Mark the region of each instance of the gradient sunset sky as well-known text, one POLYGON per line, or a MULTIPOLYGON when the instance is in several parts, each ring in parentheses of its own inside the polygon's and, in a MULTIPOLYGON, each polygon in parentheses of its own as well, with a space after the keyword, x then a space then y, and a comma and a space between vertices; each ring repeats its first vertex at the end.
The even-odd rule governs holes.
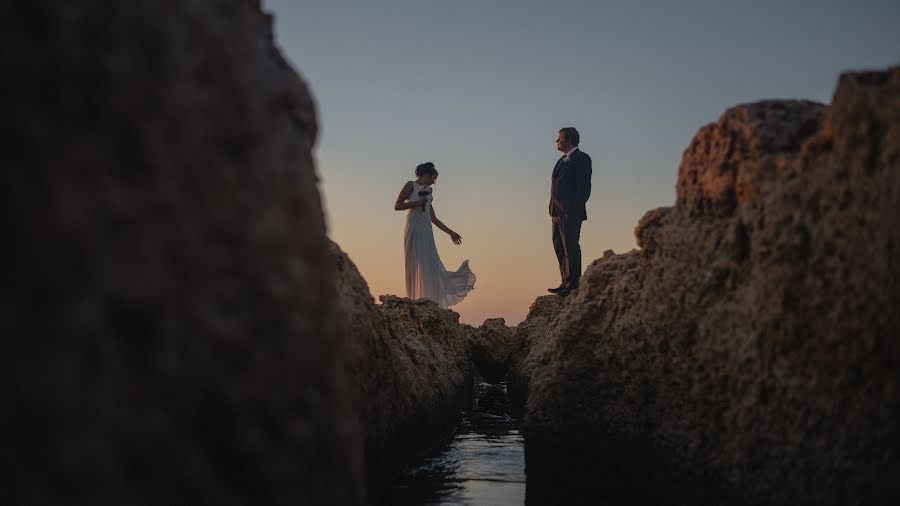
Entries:
POLYGON ((802 98, 828 103, 840 72, 900 64, 900 2, 894 0, 824 1, 529 1, 412 0, 408 1, 264 0, 264 7, 276 16, 276 41, 310 86, 318 108, 320 135, 316 156, 325 202, 329 234, 350 256, 366 278, 374 296, 387 293, 405 296, 402 232, 406 213, 393 211, 394 199, 419 162, 433 161, 440 172, 434 195, 437 216, 464 237, 460 247, 435 228, 438 250, 450 270, 467 258, 478 278, 475 290, 455 309, 464 323, 479 325, 488 317, 503 317, 510 326, 521 322, 534 299, 560 282, 547 211, 550 172, 559 155, 554 143, 559 127, 574 126, 581 132, 581 148, 593 158, 593 189, 581 240, 585 267, 609 248, 620 254, 637 246, 632 231, 645 211, 674 203, 674 186, 681 155, 698 129, 735 104, 773 98, 802 98))

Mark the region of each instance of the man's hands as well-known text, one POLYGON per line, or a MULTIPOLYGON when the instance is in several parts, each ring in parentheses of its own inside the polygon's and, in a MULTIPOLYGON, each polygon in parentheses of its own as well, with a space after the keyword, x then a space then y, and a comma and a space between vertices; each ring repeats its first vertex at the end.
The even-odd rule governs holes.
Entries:
POLYGON ((462 240, 460 235, 458 233, 451 231, 449 234, 454 244, 461 244, 462 240))

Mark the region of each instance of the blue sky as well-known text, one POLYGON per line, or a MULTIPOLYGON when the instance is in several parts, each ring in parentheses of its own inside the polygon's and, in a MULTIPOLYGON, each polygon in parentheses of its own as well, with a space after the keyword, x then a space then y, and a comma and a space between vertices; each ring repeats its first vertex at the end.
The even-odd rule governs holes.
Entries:
POLYGON ((395 197, 418 163, 433 160, 442 174, 435 188, 435 209, 444 222, 463 236, 463 246, 455 246, 438 231, 438 249, 450 269, 468 258, 479 279, 474 293, 455 309, 466 322, 477 324, 488 316, 502 316, 512 325, 523 319, 531 300, 559 282, 546 211, 550 172, 558 155, 553 142, 560 127, 575 126, 581 133, 581 148, 594 158, 593 190, 582 240, 586 265, 607 249, 623 252, 636 247, 632 231, 644 211, 674 202, 674 186, 681 155, 698 129, 737 103, 773 98, 800 98, 828 102, 839 74, 850 69, 881 68, 900 63, 900 1, 815 1, 569 2, 434 0, 365 2, 264 0, 264 7, 276 16, 276 41, 310 86, 317 102, 321 133, 316 153, 331 235, 359 266, 374 292, 403 295, 402 214, 391 210, 395 197))

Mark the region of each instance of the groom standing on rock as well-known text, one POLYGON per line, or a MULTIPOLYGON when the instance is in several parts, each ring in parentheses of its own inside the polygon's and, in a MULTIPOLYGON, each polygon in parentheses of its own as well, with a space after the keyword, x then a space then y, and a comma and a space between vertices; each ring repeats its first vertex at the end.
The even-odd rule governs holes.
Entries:
POLYGON ((578 288, 581 274, 581 251, 579 243, 582 221, 587 220, 586 203, 590 195, 592 166, 590 156, 578 149, 580 138, 578 131, 573 126, 560 129, 556 143, 557 150, 564 153, 554 167, 551 180, 551 195, 549 210, 553 226, 552 233, 554 249, 558 258, 562 282, 558 288, 549 288, 549 292, 564 296, 578 288))

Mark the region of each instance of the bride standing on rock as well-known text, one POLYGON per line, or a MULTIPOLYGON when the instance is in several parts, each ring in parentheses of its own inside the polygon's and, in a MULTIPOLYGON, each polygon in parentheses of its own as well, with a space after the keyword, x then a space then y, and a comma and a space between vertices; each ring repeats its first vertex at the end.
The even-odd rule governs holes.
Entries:
POLYGON ((455 244, 461 244, 461 236, 446 226, 437 218, 432 203, 432 188, 439 174, 433 163, 427 162, 417 166, 415 173, 417 180, 407 182, 400 192, 395 204, 395 211, 408 210, 404 231, 404 249, 407 297, 412 299, 427 298, 437 302, 441 308, 447 308, 460 302, 474 288, 475 276, 469 267, 466 259, 457 271, 447 271, 438 254, 433 233, 432 224, 449 235, 455 244))

